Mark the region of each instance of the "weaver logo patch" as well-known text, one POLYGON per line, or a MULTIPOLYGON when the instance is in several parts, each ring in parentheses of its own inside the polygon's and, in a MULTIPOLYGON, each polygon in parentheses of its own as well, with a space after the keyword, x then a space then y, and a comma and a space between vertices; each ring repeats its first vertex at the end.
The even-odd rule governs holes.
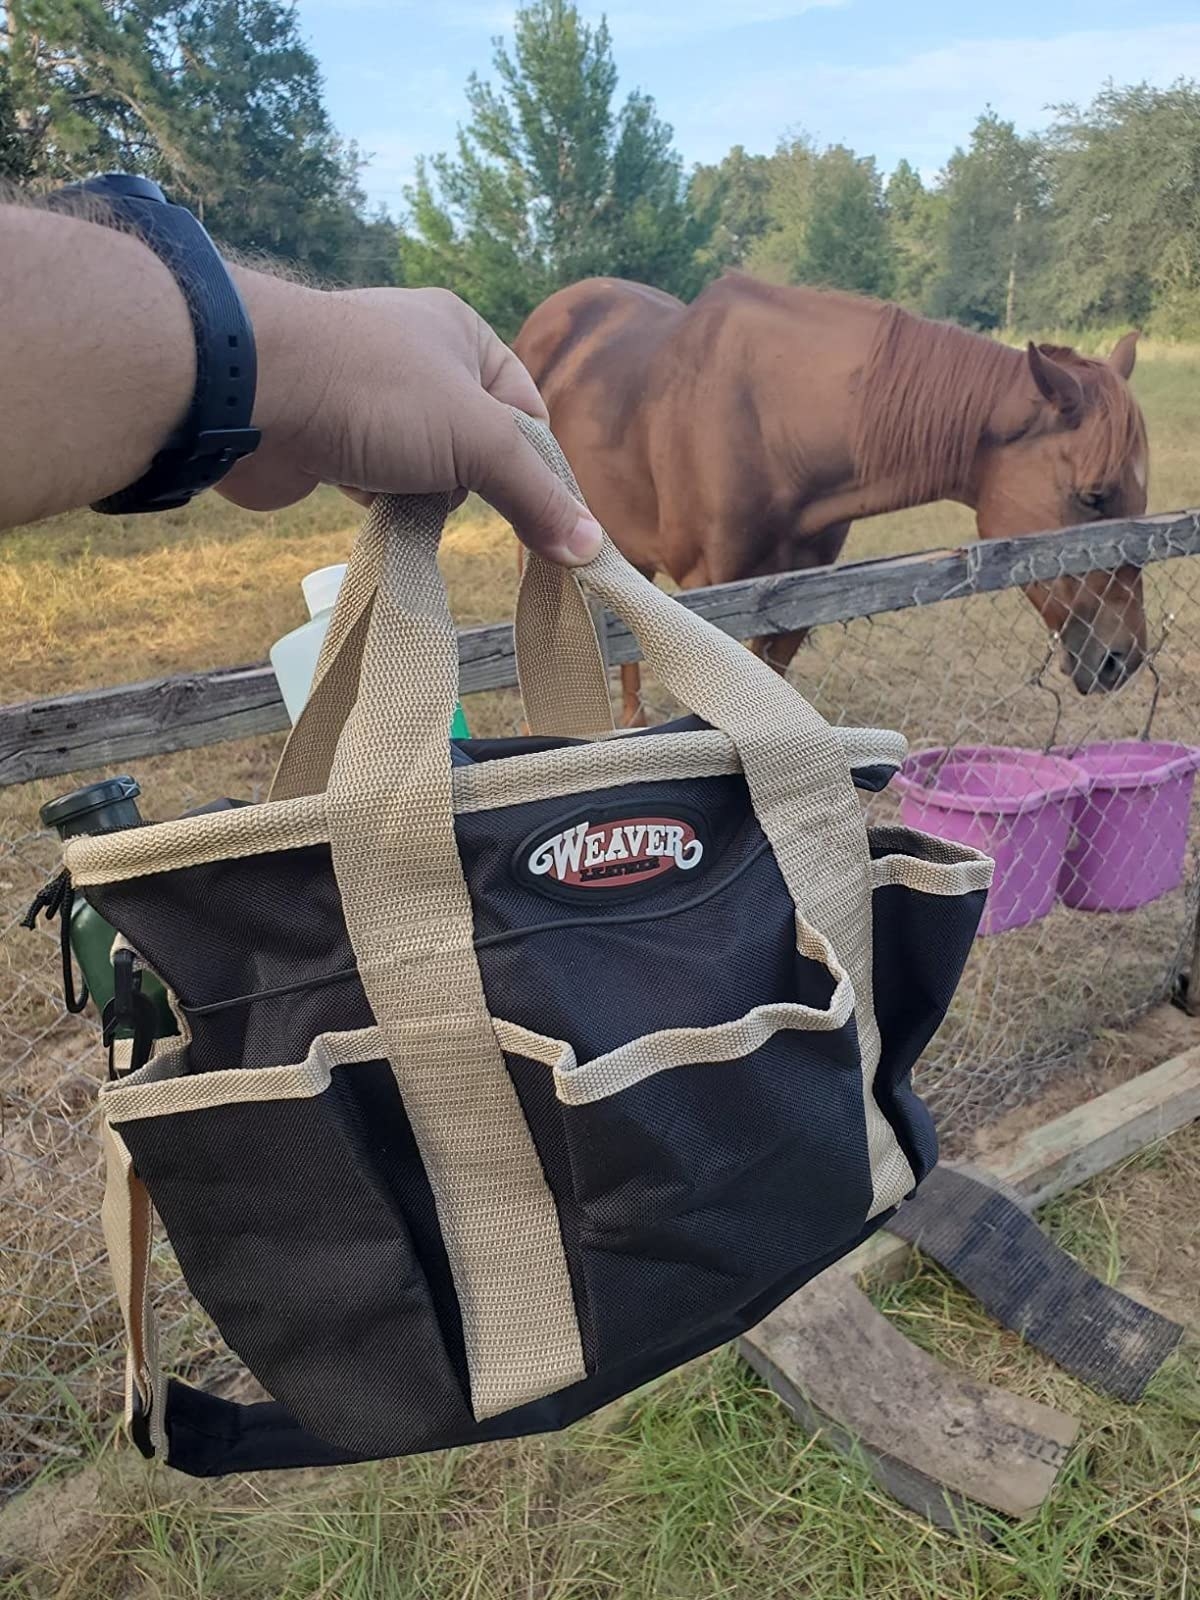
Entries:
POLYGON ((637 814, 592 808, 585 816, 578 815, 529 836, 518 849, 514 865, 519 876, 530 886, 559 898, 635 891, 668 875, 694 873, 706 856, 701 819, 672 809, 672 814, 637 814))

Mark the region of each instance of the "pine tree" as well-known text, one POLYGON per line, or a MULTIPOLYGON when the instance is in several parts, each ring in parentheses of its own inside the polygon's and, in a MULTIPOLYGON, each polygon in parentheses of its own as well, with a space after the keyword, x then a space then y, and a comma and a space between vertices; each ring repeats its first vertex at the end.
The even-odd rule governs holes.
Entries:
POLYGON ((468 84, 469 122, 459 135, 456 153, 422 161, 409 197, 410 215, 400 249, 402 281, 412 284, 440 284, 460 293, 503 333, 512 335, 525 315, 553 289, 591 274, 609 274, 646 279, 668 290, 689 294, 701 281, 696 256, 704 231, 688 208, 681 163, 672 146, 672 135, 648 96, 633 92, 618 111, 613 106, 617 77, 607 25, 588 26, 571 0, 532 0, 517 12, 512 49, 497 39, 494 56, 495 85, 473 77, 468 84))
POLYGON ((709 242, 699 253, 699 261, 707 276, 714 276, 727 269, 745 265, 758 242, 771 228, 770 196, 772 157, 748 154, 739 144, 718 164, 696 167, 689 182, 689 202, 694 214, 704 220, 710 232, 709 242))
POLYGON ((901 159, 889 179, 885 191, 885 201, 895 266, 895 297, 908 308, 920 311, 926 308, 931 283, 938 268, 938 249, 944 200, 939 192, 926 189, 919 172, 905 159, 901 159))
MULTIPOLYGON (((227 246, 306 264, 318 273, 340 275, 362 257, 369 228, 357 180, 361 161, 355 148, 337 139, 324 107, 319 67, 300 36, 296 12, 289 0, 14 0, 6 7, 6 76, 21 177, 37 189, 111 169, 141 172, 196 209, 216 237, 227 246)), ((391 278, 394 234, 381 243, 375 226, 375 281, 391 278)))
POLYGON ((978 119, 967 150, 955 150, 941 178, 945 204, 940 270, 929 295, 934 313, 984 329, 995 329, 1029 318, 1029 292, 1042 264, 1045 236, 1045 190, 1040 142, 1018 136, 1012 123, 1002 121, 990 109, 978 119))
POLYGON ((809 217, 805 237, 804 282, 884 296, 893 292, 895 272, 892 246, 888 232, 880 178, 873 157, 859 157, 843 145, 832 146, 823 152, 814 165, 809 217))
POLYGON ((1062 319, 1075 323, 1151 320, 1163 333, 1194 337, 1200 330, 1200 85, 1183 80, 1162 91, 1145 85, 1105 88, 1087 108, 1061 107, 1049 138, 1055 201, 1054 236, 1057 296, 1062 319))
POLYGON ((768 223, 750 249, 747 262, 752 271, 772 281, 784 283, 804 282, 807 265, 807 233, 811 213, 814 170, 818 157, 812 141, 805 134, 795 134, 781 141, 770 160, 765 204, 768 223))

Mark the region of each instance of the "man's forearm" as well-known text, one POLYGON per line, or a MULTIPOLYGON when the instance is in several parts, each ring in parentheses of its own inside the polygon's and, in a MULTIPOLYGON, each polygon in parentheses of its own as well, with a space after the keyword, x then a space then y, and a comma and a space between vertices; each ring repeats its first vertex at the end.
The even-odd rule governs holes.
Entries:
MULTIPOLYGON (((446 493, 474 489, 506 516, 530 547, 571 566, 592 560, 601 546, 602 531, 517 428, 510 407, 545 419, 545 405, 520 361, 468 307, 442 289, 316 290, 236 266, 231 270, 254 330, 258 374, 252 425, 262 432, 260 446, 222 479, 217 491, 246 508, 268 510, 292 504, 323 482, 343 486, 361 501, 376 493, 446 493)), ((173 275, 138 238, 76 217, 0 202, 0 529, 91 503, 136 483, 188 413, 195 388, 196 349, 189 313, 173 275)))
POLYGON ((136 237, 81 219, 18 205, 0 205, 0 528, 21 524, 98 499, 134 483, 190 407, 195 381, 195 344, 185 300, 169 269, 136 237))

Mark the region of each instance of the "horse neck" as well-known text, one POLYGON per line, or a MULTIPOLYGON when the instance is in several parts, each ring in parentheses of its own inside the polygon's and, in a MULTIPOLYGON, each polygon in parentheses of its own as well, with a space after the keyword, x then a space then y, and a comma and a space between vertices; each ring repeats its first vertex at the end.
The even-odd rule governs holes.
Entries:
POLYGON ((993 418, 1020 379, 1021 354, 995 341, 949 324, 931 322, 890 305, 881 308, 878 325, 860 384, 860 402, 852 422, 851 444, 857 485, 870 512, 900 510, 946 498, 974 507, 976 464, 993 418))

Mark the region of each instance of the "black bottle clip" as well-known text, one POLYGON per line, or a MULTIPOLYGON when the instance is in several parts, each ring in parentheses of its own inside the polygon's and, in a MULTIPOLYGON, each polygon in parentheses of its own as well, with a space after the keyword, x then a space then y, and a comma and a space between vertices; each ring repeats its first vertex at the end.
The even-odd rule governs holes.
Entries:
POLYGON ((156 1034, 157 1014, 153 1001, 141 991, 142 972, 137 966, 134 952, 128 948, 121 948, 113 955, 114 993, 103 1009, 103 1042, 108 1051, 108 1075, 111 1080, 137 1070, 149 1060, 156 1034), (129 1068, 124 1072, 117 1072, 114 1045, 120 1031, 128 1032, 132 1039, 129 1068))

